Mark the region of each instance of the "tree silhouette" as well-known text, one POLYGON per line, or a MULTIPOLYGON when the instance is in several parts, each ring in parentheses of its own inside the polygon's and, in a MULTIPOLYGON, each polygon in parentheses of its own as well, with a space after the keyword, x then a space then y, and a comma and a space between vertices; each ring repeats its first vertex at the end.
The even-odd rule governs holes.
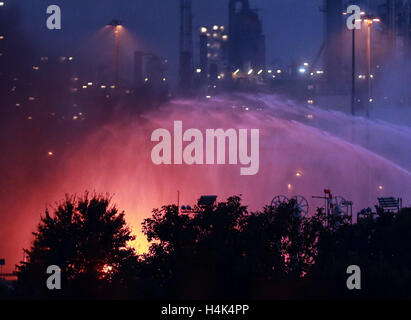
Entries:
POLYGON ((83 298, 103 297, 126 282, 123 278, 126 273, 126 266, 137 264, 137 258, 133 250, 127 246, 127 242, 134 239, 125 221, 123 212, 119 212, 117 208, 111 204, 111 199, 107 196, 96 195, 90 196, 87 192, 84 197, 69 196, 55 208, 53 216, 47 209, 41 220, 37 232, 33 233, 35 237, 31 249, 26 251, 27 261, 18 266, 18 287, 20 294, 35 298, 50 297, 68 297, 83 298), (62 285, 64 289, 61 294, 55 290, 51 291, 46 288, 46 270, 49 265, 58 265, 62 271, 62 285))
POLYGON ((124 213, 119 213, 116 207, 110 205, 110 197, 95 196, 90 197, 87 193, 83 198, 69 197, 57 206, 52 216, 48 210, 41 219, 31 250, 27 250, 28 261, 19 266, 18 292, 22 297, 39 298, 125 298, 152 299, 270 299, 411 298, 411 232, 411 209, 404 209, 397 214, 385 212, 380 208, 363 210, 363 214, 354 225, 349 216, 329 214, 320 209, 310 217, 302 217, 294 199, 274 207, 266 206, 262 211, 250 212, 241 202, 241 198, 236 196, 214 205, 194 207, 191 212, 181 212, 177 206, 172 205, 153 210, 153 215, 142 222, 142 230, 151 245, 148 253, 138 256, 127 246, 127 242, 133 239, 124 219, 124 213), (50 265, 57 265, 62 269, 63 285, 61 292, 46 290, 46 268, 50 265), (362 291, 349 291, 346 285, 347 275, 346 270, 349 265, 359 265, 362 271, 362 291))
POLYGON ((309 271, 314 259, 313 255, 317 237, 309 232, 314 230, 314 220, 301 217, 294 199, 275 208, 267 205, 262 212, 249 213, 246 206, 242 206, 240 197, 231 197, 226 201, 214 206, 196 207, 189 213, 179 213, 177 206, 166 206, 159 210, 154 210, 153 216, 143 221, 143 230, 149 241, 153 241, 149 253, 145 255, 143 272, 159 285, 166 297, 194 298, 236 298, 275 297, 284 291, 281 287, 283 282, 300 281, 309 271))

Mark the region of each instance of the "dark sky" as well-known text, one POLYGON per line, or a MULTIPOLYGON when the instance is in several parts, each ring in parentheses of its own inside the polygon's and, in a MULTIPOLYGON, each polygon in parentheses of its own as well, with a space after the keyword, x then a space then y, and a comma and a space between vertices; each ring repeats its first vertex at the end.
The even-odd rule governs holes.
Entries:
MULTIPOLYGON (((171 64, 175 64, 177 60, 179 17, 179 0, 50 0, 8 0, 8 2, 18 2, 22 8, 22 18, 25 27, 30 34, 30 39, 33 39, 40 48, 45 49, 49 48, 62 50, 59 54, 80 46, 87 46, 88 39, 110 20, 116 18, 122 20, 128 31, 136 37, 141 45, 169 59, 171 64), (62 8, 62 31, 48 31, 45 26, 47 5, 56 4, 62 8)), ((281 58, 286 64, 292 59, 301 60, 312 60, 322 42, 323 23, 322 14, 319 9, 323 0, 249 0, 252 7, 261 9, 261 16, 267 41, 267 64, 281 58)), ((202 25, 227 24, 228 16, 228 0, 193 0, 194 28, 198 28, 202 25)))

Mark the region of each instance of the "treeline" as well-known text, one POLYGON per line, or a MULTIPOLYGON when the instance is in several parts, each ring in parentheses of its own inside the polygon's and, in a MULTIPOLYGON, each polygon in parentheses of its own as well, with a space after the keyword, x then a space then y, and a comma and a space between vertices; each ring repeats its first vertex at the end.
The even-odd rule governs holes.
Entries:
POLYGON ((27 251, 27 261, 18 266, 18 280, 14 290, 3 294, 6 298, 63 299, 288 299, 350 299, 411 298, 411 209, 407 208, 396 214, 386 213, 377 207, 375 211, 364 211, 357 223, 353 224, 348 216, 326 215, 321 208, 312 216, 301 217, 294 199, 277 207, 267 206, 260 212, 250 212, 241 202, 241 198, 235 196, 213 206, 197 207, 191 213, 182 213, 173 205, 154 210, 152 216, 143 222, 142 230, 151 244, 149 252, 140 256, 126 244, 134 238, 126 224, 124 213, 111 204, 110 197, 86 194, 83 198, 69 197, 51 213, 47 210, 34 234, 33 246, 27 251), (62 290, 49 290, 46 285, 47 277, 46 270, 49 265, 57 265, 61 268, 62 290), (361 268, 361 290, 348 290, 346 284, 348 276, 347 269, 352 264, 361 268))

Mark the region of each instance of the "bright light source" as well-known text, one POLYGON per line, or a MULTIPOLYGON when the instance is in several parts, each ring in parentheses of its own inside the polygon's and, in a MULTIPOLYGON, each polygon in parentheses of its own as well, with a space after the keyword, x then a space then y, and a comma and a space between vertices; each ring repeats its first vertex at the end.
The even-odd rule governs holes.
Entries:
POLYGON ((0 2, 0 7, 5 5, 5 3, 4 2, 0 2))
POLYGON ((258 75, 259 75, 264 71, 262 69, 258 71, 258 75))
POLYGON ((48 154, 48 156, 53 156, 53 152, 51 151, 49 151, 48 154))
POLYGON ((165 82, 166 80, 166 78, 163 78, 162 81, 165 82))
POLYGON ((383 186, 381 185, 379 185, 378 188, 379 190, 383 190, 383 186))
POLYGON ((213 28, 214 31, 218 30, 220 28, 216 25, 214 25, 213 28))
POLYGON ((310 99, 306 101, 308 102, 306 103, 310 104, 314 104, 314 101, 311 99, 310 99))
POLYGON ((222 38, 224 40, 228 40, 228 36, 227 35, 223 35, 222 38))
POLYGON ((94 84, 92 82, 87 82, 89 83, 86 85, 91 86, 94 84))
POLYGON ((251 69, 248 71, 248 75, 251 75, 253 73, 253 69, 251 69))
POLYGON ((233 75, 237 75, 240 71, 240 69, 237 69, 233 74, 233 75))
POLYGON ((272 70, 270 70, 266 71, 270 74, 272 73, 272 70))
POLYGON ((211 99, 211 96, 207 95, 206 98, 207 99, 211 99))
POLYGON ((106 85, 101 85, 101 88, 104 89, 106 88, 106 85))
POLYGON ((292 185, 290 184, 289 183, 287 187, 290 191, 292 189, 292 185))
POLYGON ((280 70, 279 68, 276 72, 279 74, 283 73, 282 72, 281 68, 280 70))
POLYGON ((0 35, 0 40, 3 40, 4 38, 4 36, 2 35, 0 35))
POLYGON ((201 73, 203 71, 199 68, 197 68, 196 71, 197 73, 201 73))
POLYGON ((296 172, 296 176, 299 177, 303 176, 302 175, 302 173, 300 172, 296 172))
POLYGON ((200 33, 205 33, 209 30, 205 27, 201 27, 200 31, 202 32, 200 33))
POLYGON ((306 72, 306 69, 301 67, 300 69, 299 67, 299 72, 303 74, 306 72))
POLYGON ((309 66, 309 63, 306 62, 302 65, 306 66, 309 66))

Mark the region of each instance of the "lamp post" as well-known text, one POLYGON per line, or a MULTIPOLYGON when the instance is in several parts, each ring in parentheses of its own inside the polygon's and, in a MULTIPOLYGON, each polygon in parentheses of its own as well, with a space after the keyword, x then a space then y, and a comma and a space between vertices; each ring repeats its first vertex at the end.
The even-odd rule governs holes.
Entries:
POLYGON ((119 77, 119 44, 120 46, 119 32, 122 27, 121 21, 114 19, 108 25, 112 27, 113 27, 115 39, 115 56, 114 60, 115 78, 115 84, 118 85, 119 77))
POLYGON ((355 88, 356 82, 356 57, 355 52, 356 48, 355 43, 355 28, 353 28, 352 33, 352 84, 351 103, 351 113, 354 117, 355 113, 355 104, 356 86, 355 88))
POLYGON ((366 117, 369 118, 369 105, 372 101, 371 92, 371 27, 374 22, 380 22, 380 19, 376 17, 369 15, 367 15, 361 19, 365 23, 367 28, 366 53, 366 78, 367 92, 366 113, 366 117))

